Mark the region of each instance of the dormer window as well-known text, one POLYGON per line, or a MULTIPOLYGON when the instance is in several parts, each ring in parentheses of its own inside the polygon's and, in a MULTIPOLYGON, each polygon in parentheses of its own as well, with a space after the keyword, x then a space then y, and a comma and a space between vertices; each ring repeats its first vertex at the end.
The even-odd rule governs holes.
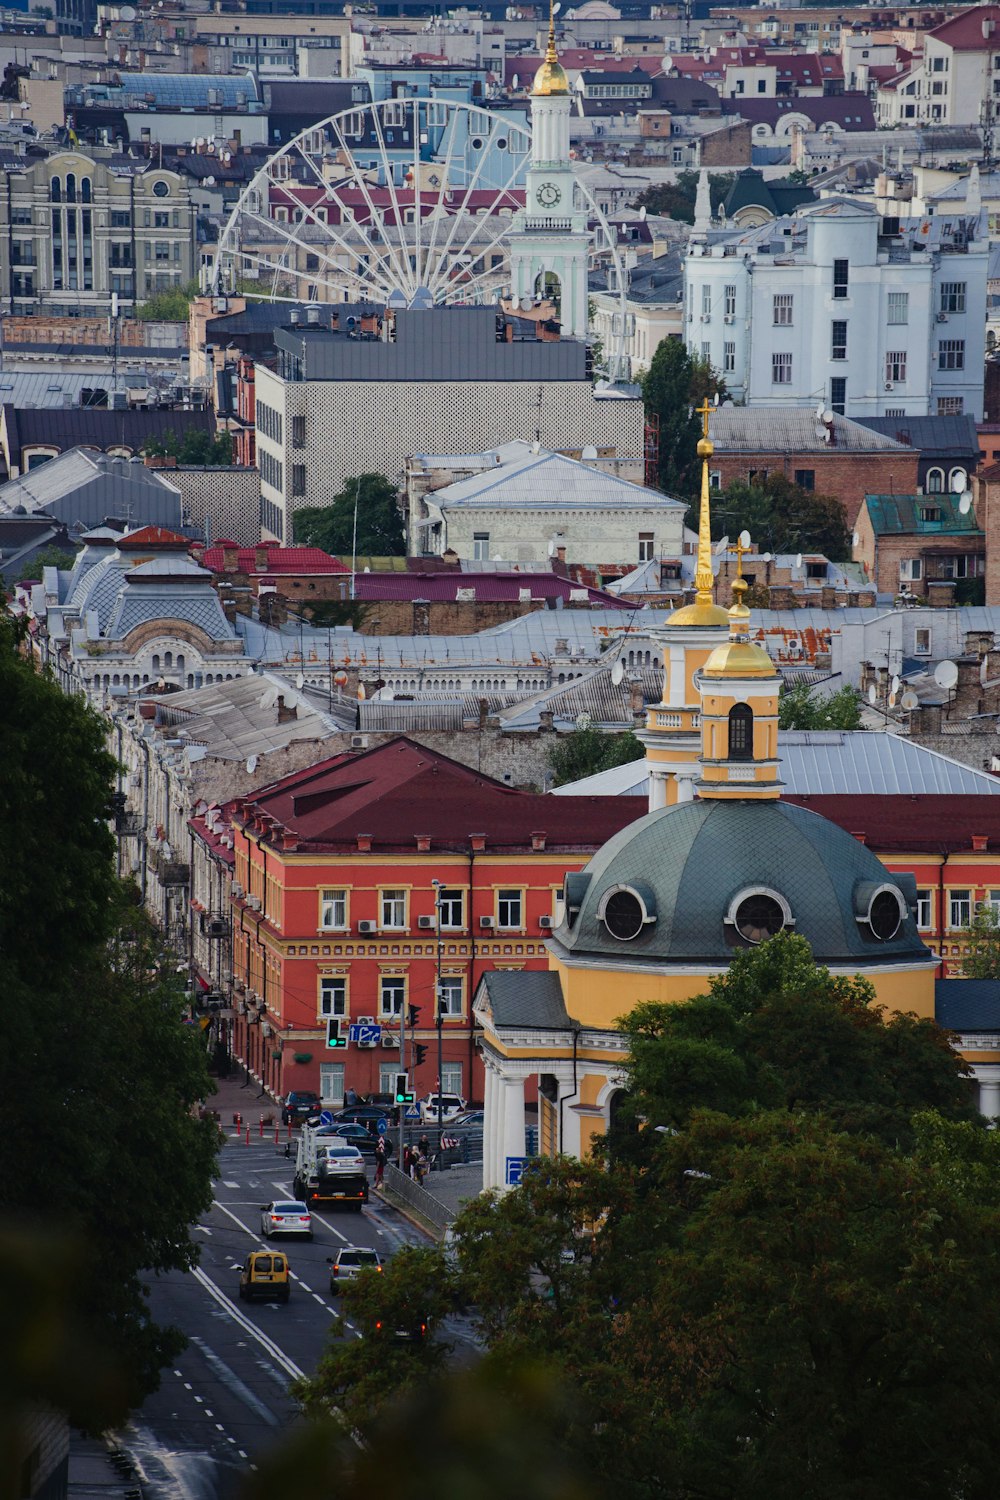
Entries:
POLYGON ((753 759, 753 712, 747 704, 737 704, 730 710, 728 718, 728 759, 733 760, 746 761, 753 759))

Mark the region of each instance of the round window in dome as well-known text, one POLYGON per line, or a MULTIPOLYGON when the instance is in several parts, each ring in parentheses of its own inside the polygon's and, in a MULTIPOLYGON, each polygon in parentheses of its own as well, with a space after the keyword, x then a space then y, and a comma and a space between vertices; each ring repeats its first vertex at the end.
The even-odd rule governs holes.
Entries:
POLYGON ((898 899, 892 890, 883 889, 874 896, 869 909, 868 918, 872 933, 879 940, 884 942, 892 939, 898 931, 901 924, 902 916, 898 899))
POLYGON ((628 886, 615 886, 605 893, 598 914, 610 935, 621 941, 631 941, 639 936, 644 926, 655 921, 654 903, 651 894, 648 901, 636 890, 628 886))
POLYGON ((162 180, 158 180, 153 184, 152 191, 154 195, 160 198, 168 196, 170 191, 168 183, 162 180))
POLYGON ((776 895, 766 891, 753 891, 738 900, 733 919, 735 927, 742 938, 753 945, 762 942, 778 934, 786 925, 786 909, 776 895))

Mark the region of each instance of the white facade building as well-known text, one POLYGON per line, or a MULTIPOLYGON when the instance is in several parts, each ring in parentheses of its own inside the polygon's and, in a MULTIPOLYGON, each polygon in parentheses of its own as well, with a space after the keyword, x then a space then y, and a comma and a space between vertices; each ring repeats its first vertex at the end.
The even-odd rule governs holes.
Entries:
POLYGON ((977 5, 931 30, 924 37, 922 58, 878 88, 876 110, 879 125, 885 128, 901 124, 980 125, 1000 119, 1000 4, 977 5))
POLYGON ((685 338, 692 353, 705 357, 722 373, 733 399, 764 406, 822 405, 845 416, 970 414, 982 420, 988 253, 988 240, 979 214, 900 222, 892 234, 874 207, 835 198, 744 233, 696 228, 685 264, 685 338))

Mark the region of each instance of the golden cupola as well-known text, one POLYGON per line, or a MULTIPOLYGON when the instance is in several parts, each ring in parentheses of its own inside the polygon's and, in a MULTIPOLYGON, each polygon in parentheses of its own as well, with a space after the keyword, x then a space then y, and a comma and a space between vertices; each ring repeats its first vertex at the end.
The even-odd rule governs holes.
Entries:
POLYGON ((709 461, 715 450, 708 434, 708 423, 712 408, 707 399, 697 411, 703 421, 703 435, 696 447, 702 465, 697 561, 695 581, 696 589, 695 601, 674 611, 667 619, 668 626, 725 626, 728 622, 727 612, 715 603, 713 597, 714 578, 712 564, 709 461))
POLYGON ((555 43, 555 29, 554 0, 550 0, 550 18, 548 42, 543 62, 535 76, 531 92, 533 97, 568 96, 570 91, 567 76, 559 61, 555 43))

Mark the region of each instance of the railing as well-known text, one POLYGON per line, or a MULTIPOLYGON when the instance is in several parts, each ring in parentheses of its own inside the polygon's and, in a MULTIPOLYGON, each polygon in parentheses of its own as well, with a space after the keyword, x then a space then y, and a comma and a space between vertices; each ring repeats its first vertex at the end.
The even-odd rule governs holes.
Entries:
POLYGON ((387 1164, 384 1170, 384 1185, 391 1193, 432 1223, 443 1229, 453 1222, 455 1215, 454 1211, 442 1203, 418 1183, 393 1165, 387 1164))

